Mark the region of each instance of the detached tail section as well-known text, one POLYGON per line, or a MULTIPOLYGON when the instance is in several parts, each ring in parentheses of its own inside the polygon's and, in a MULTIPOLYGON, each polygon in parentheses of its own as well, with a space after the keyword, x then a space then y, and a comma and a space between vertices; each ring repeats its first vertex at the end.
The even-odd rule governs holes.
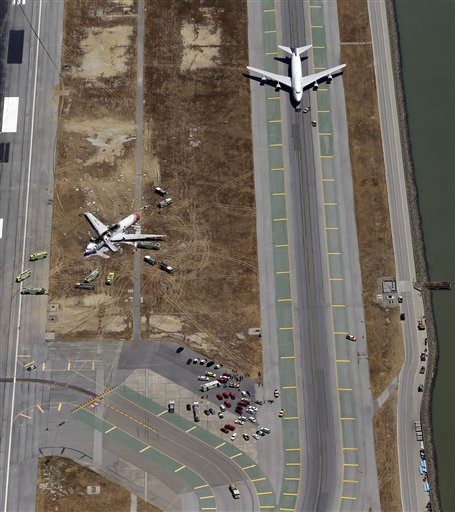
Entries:
POLYGON ((292 56, 295 52, 298 56, 309 50, 312 46, 313 45, 309 45, 295 48, 291 48, 286 46, 280 45, 278 45, 279 48, 292 56))

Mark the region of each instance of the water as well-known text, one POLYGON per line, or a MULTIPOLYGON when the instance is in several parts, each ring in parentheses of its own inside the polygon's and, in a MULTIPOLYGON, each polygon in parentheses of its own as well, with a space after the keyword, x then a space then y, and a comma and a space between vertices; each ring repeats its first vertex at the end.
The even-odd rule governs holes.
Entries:
MULTIPOLYGON (((455 1, 421 1, 397 0, 397 9, 405 91, 412 147, 427 256, 431 278, 435 280, 450 280, 455 288, 455 256, 454 249, 455 227, 455 132, 454 128, 455 120, 455 1)), ((435 314, 440 346, 439 366, 432 406, 433 416, 434 439, 438 462, 441 502, 444 512, 455 511, 455 313, 455 291, 441 291, 433 293, 435 314)))

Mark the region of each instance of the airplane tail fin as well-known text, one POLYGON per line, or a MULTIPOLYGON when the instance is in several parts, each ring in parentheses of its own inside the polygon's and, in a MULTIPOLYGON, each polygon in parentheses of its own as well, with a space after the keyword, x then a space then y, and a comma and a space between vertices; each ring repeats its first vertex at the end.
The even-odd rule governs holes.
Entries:
POLYGON ((286 46, 280 45, 278 45, 278 47, 287 53, 289 53, 291 56, 293 53, 292 48, 286 46))
POLYGON ((297 54, 300 55, 301 55, 307 51, 312 47, 312 45, 309 45, 305 46, 296 48, 297 54))

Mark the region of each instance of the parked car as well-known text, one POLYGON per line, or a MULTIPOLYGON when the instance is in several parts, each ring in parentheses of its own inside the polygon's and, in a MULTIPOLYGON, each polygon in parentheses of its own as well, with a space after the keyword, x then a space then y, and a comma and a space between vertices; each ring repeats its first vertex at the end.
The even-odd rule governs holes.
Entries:
POLYGON ((231 441, 234 441, 237 437, 237 433, 233 433, 230 438, 231 441))
POLYGON ((173 199, 170 197, 167 198, 161 201, 157 204, 157 207, 161 209, 173 203, 173 199))
POLYGON ((278 416, 281 418, 284 416, 285 410, 283 407, 279 412, 278 416))
POLYGON ((215 412, 213 408, 209 408, 209 412, 211 415, 215 415, 215 412))
POLYGON ((226 400, 225 399, 224 403, 227 408, 229 408, 233 405, 232 404, 230 401, 226 400))
POLYGON ((249 435, 245 433, 243 433, 242 436, 244 440, 248 441, 249 439, 249 435))
POLYGON ((222 404, 220 404, 220 406, 219 406, 221 411, 224 412, 226 410, 226 406, 222 404))
POLYGON ((187 360, 187 365, 190 365, 191 364, 193 360, 190 358, 187 360))
POLYGON ((346 339, 354 342, 358 339, 355 336, 348 334, 346 335, 346 339))
POLYGON ((189 411, 191 410, 191 405, 192 404, 188 403, 186 405, 186 410, 189 411))
POLYGON ((223 412, 219 412, 218 415, 219 418, 222 419, 224 418, 224 416, 223 412))
POLYGON ((184 349, 184 347, 178 347, 176 351, 176 353, 181 353, 184 349))
POLYGON ((218 393, 216 396, 217 399, 219 400, 223 400, 223 397, 221 393, 218 393))
POLYGON ((155 187, 154 192, 163 197, 164 196, 167 194, 167 191, 161 187, 157 186, 159 187, 155 187))
POLYGON ((274 392, 274 397, 277 398, 280 396, 280 391, 277 389, 275 389, 274 392))
POLYGON ((196 378, 200 381, 209 381, 210 379, 209 377, 204 375, 205 376, 200 375, 196 378))
POLYGON ((227 392, 223 392, 222 394, 225 399, 229 398, 229 394, 227 392))
POLYGON ((231 424, 225 424, 224 427, 232 431, 234 431, 235 430, 235 426, 231 424))
POLYGON ((221 364, 216 364, 214 367, 215 370, 222 368, 224 366, 221 364))
POLYGON ((221 430, 220 431, 226 434, 230 433, 229 432, 229 430, 227 428, 223 427, 219 429, 221 430))
POLYGON ((236 397, 234 393, 232 392, 230 392, 229 395, 232 400, 235 400, 236 397))

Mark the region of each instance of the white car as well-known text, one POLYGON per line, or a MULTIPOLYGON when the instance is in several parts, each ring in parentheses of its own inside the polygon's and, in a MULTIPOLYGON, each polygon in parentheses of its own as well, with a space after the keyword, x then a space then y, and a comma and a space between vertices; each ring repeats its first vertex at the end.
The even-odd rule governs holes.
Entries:
POLYGON ((247 419, 247 417, 243 416, 239 416, 238 420, 239 419, 241 421, 245 422, 247 419))
POLYGON ((243 397, 247 397, 248 395, 246 391, 241 391, 242 398, 243 397))
POLYGON ((214 367, 215 370, 219 369, 224 365, 220 364, 216 364, 214 367))
POLYGON ((224 414, 221 412, 219 412, 218 415, 219 418, 222 419, 224 418, 224 414))
POLYGON ((222 404, 219 406, 221 411, 224 412, 226 410, 226 406, 222 404))
POLYGON ((256 433, 252 435, 253 438, 257 440, 259 439, 259 437, 256 433))
POLYGON ((252 407, 248 407, 246 410, 247 413, 254 414, 256 412, 252 407))
POLYGON ((250 422, 255 423, 257 423, 256 417, 255 419, 253 416, 251 416, 248 418, 250 422))
POLYGON ((245 422, 238 419, 236 419, 235 422, 236 424, 243 425, 245 422))
POLYGON ((201 375, 196 378, 200 381, 208 381, 211 379, 207 376, 203 376, 201 375))
POLYGON ((200 361, 200 365, 204 365, 207 361, 206 359, 201 359, 200 361))
POLYGON ((232 442, 233 441, 237 438, 237 433, 234 432, 231 436, 230 438, 232 442))

